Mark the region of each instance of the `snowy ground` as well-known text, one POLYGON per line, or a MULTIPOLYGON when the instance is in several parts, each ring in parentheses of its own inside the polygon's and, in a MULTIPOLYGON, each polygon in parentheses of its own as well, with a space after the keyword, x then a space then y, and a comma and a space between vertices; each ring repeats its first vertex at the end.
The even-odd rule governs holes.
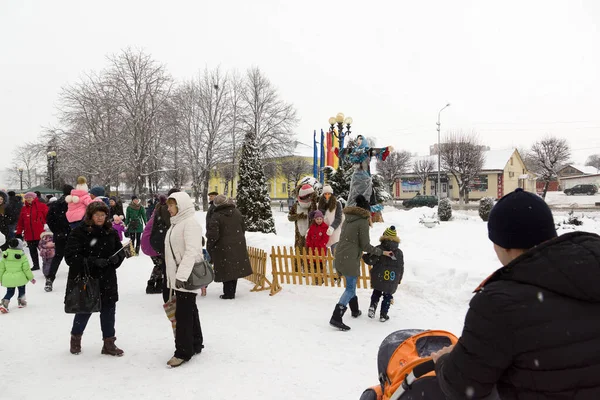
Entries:
MULTIPOLYGON (((346 321, 353 329, 348 333, 329 329, 328 320, 343 289, 284 285, 282 292, 271 298, 267 292, 250 293, 251 283, 241 280, 235 301, 220 301, 221 284, 210 285, 207 298, 197 298, 206 347, 202 354, 180 368, 169 370, 165 364, 174 351, 171 327, 162 311, 160 295, 145 295, 144 290, 153 263, 145 256, 127 260, 119 271, 120 295, 117 312, 117 344, 125 350, 125 357, 115 358, 100 355, 101 335, 98 315, 92 317, 83 339, 83 353, 78 356, 69 355, 69 333, 72 317, 61 311, 67 268, 63 263, 53 293, 44 293, 41 273, 36 272, 39 283, 27 287, 30 306, 23 310, 12 306, 10 314, 0 316, 1 323, 0 358, 3 362, 1 398, 46 399, 140 399, 189 398, 217 399, 226 398, 264 399, 357 399, 365 388, 377 383, 376 354, 381 340, 393 330, 409 328, 435 328, 460 333, 472 290, 488 275, 499 266, 486 233, 486 226, 473 211, 454 215, 456 220, 428 230, 417 222, 423 214, 430 215, 434 210, 426 208, 406 211, 385 209, 385 224, 376 224, 370 235, 374 244, 386 226, 393 224, 397 227, 405 257, 406 274, 390 311, 390 321, 383 323, 363 316, 355 320, 347 316, 346 321)), ((293 243, 293 225, 287 222, 286 214, 275 211, 278 235, 247 234, 249 244, 270 251, 271 245, 289 245, 293 243)), ((582 230, 600 232, 600 215, 587 212, 582 230)), ((360 306, 366 311, 371 291, 359 290, 360 306)), ((199 221, 205 220, 202 212, 198 214, 199 221)), ((564 213, 556 218, 562 220, 564 213)))
POLYGON ((586 207, 593 206, 597 203, 600 203, 600 193, 592 196, 584 195, 578 195, 568 196, 561 192, 547 192, 546 198, 546 202, 550 205, 557 207, 563 207, 567 208, 572 207, 586 207))

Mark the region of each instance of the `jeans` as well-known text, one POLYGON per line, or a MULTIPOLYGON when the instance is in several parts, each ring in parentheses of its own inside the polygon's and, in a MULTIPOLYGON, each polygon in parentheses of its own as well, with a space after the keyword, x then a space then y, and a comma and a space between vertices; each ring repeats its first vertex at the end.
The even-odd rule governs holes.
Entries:
POLYGON ((375 305, 376 306, 378 304, 381 297, 383 294, 383 300, 381 308, 381 314, 387 314, 389 310, 390 305, 393 298, 393 294, 385 293, 379 290, 375 289, 374 288, 371 298, 371 305, 375 305))
POLYGON ((336 248, 338 243, 335 243, 330 246, 331 254, 334 255, 335 255, 335 248, 336 248))
MULTIPOLYGON (((7 288, 7 291, 5 297, 4 295, 4 300, 9 300, 14 296, 16 288, 12 287, 14 288, 7 288)), ((26 289, 25 285, 18 287, 18 298, 22 298, 24 297, 26 293, 26 289)))
POLYGON ((64 256, 65 249, 68 237, 66 234, 58 234, 54 236, 55 250, 55 255, 52 261, 49 272, 46 278, 49 278, 52 282, 55 280, 57 272, 64 256))
MULTIPOLYGON (((115 336, 115 322, 116 304, 112 303, 113 304, 102 304, 100 314, 100 320, 103 339, 111 338, 115 336)), ((71 332, 72 335, 82 335, 92 314, 87 312, 86 314, 76 314, 73 321, 73 326, 71 332)))
POLYGON ((14 225, 8 225, 8 235, 7 239, 11 239, 15 238, 15 236, 16 228, 17 224, 12 224, 14 225))
POLYGON ((33 268, 31 269, 37 270, 40 268, 39 261, 39 257, 38 248, 39 240, 35 241, 26 241, 32 260, 33 268))
POLYGON ((356 296, 356 286, 358 277, 350 277, 346 276, 346 288, 340 299, 338 303, 344 306, 347 306, 351 299, 356 296))
POLYGON ((203 338, 196 301, 196 293, 176 291, 177 305, 175 315, 177 323, 175 334, 175 344, 176 348, 174 356, 184 360, 190 360, 194 354, 200 353, 203 347, 203 338))

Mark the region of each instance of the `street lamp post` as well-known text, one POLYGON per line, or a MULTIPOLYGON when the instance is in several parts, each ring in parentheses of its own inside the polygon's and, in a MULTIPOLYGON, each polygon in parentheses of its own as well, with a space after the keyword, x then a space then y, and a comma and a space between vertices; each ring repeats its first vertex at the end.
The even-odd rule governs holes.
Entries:
POLYGON ((350 117, 345 117, 343 113, 339 113, 334 117, 329 118, 330 129, 335 135, 334 130, 336 123, 338 128, 338 133, 336 136, 339 140, 339 150, 341 151, 344 146, 344 140, 345 136, 348 136, 351 132, 350 128, 354 120, 350 117), (346 124, 346 132, 343 131, 344 127, 344 124, 346 124))
POLYGON ((22 192, 23 188, 23 168, 19 167, 18 170, 19 175, 20 179, 20 189, 22 192))
POLYGON ((48 155, 48 159, 50 168, 50 173, 51 189, 55 189, 55 166, 57 155, 58 154, 54 151, 50 151, 47 155, 48 155))
POLYGON ((441 130, 440 115, 442 111, 446 108, 450 106, 450 103, 447 103, 438 113, 437 127, 438 137, 438 146, 437 151, 438 155, 437 176, 437 181, 436 194, 437 195, 439 200, 440 196, 439 194, 441 191, 440 175, 441 165, 441 151, 440 134, 441 130))

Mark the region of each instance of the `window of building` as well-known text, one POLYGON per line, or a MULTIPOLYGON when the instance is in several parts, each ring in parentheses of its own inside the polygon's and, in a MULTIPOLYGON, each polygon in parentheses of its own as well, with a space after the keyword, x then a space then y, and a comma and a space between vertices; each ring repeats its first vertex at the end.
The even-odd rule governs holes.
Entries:
POLYGON ((513 166, 513 157, 511 157, 510 160, 510 165, 513 166))
POLYGON ((282 193, 286 193, 287 191, 287 183, 282 183, 282 185, 281 189, 282 193))

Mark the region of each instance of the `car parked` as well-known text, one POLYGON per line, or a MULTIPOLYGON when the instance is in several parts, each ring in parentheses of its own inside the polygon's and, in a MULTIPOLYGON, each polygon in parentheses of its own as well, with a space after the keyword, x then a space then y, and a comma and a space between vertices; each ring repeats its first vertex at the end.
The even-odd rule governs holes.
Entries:
POLYGON ((405 200, 403 201, 403 205, 405 208, 422 207, 426 206, 432 208, 438 205, 438 200, 437 196, 433 196, 423 195, 418 194, 411 199, 405 200))
POLYGON ((576 194, 592 195, 596 194, 598 192, 598 188, 593 184, 580 184, 568 189, 563 190, 566 195, 578 195, 576 194))

